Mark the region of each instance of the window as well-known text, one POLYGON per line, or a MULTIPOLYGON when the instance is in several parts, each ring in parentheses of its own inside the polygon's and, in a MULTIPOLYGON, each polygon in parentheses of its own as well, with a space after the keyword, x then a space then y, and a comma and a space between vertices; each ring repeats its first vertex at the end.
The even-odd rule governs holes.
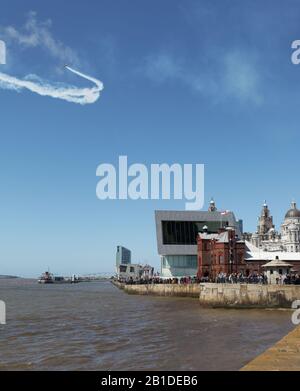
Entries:
POLYGON ((119 269, 121 273, 122 272, 126 272, 127 266, 125 265, 120 265, 119 269))
POLYGON ((198 232, 203 232, 203 226, 207 225, 208 229, 208 233, 217 233, 222 226, 224 227, 228 226, 228 221, 200 221, 196 222, 190 221, 162 221, 163 244, 188 244, 193 245, 197 244, 197 236, 198 232))
POLYGON ((187 268, 196 269, 197 267, 197 256, 191 255, 171 255, 163 257, 163 267, 170 266, 168 267, 175 268, 183 268, 183 269, 187 268))
POLYGON ((134 273, 135 270, 133 266, 131 266, 130 269, 130 273, 134 273))

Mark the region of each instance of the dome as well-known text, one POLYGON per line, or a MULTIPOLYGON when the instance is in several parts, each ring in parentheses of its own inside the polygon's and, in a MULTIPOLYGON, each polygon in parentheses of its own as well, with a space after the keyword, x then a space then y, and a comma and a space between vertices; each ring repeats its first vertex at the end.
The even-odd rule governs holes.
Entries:
POLYGON ((300 210, 296 209, 292 209, 288 210, 288 211, 285 216, 285 218, 300 218, 300 210))
POLYGON ((300 218, 300 209, 299 211, 296 207, 296 203, 294 202, 292 202, 291 209, 288 210, 285 216, 285 218, 300 218))

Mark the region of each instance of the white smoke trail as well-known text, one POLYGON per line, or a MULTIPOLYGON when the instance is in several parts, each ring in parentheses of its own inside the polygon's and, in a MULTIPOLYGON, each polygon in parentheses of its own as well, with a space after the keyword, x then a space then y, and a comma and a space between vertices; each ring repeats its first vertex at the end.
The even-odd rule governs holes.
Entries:
POLYGON ((28 77, 24 79, 20 79, 0 72, 0 88, 10 89, 18 91, 22 90, 24 88, 43 96, 49 96, 55 98, 62 99, 67 101, 84 105, 96 102, 100 95, 100 93, 103 89, 103 84, 101 81, 77 71, 66 65, 66 69, 81 77, 94 83, 95 87, 85 88, 79 88, 72 86, 64 86, 57 84, 51 84, 37 78, 35 81, 28 80, 28 77))

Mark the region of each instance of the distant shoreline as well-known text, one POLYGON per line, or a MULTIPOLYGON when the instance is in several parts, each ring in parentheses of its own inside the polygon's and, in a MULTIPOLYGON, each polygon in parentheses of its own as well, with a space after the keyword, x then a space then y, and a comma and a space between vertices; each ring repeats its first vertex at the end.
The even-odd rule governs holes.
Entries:
POLYGON ((17 276, 4 275, 0 275, 0 279, 12 279, 21 278, 17 276))

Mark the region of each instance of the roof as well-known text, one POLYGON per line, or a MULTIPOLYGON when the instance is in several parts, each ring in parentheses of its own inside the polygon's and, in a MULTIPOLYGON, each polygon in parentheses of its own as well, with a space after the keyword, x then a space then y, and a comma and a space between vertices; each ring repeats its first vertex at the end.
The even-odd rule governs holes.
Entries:
POLYGON ((197 244, 164 244, 163 242, 162 221, 206 222, 204 223, 213 221, 223 223, 228 222, 228 226, 235 227, 236 234, 241 237, 240 229, 233 212, 229 211, 224 214, 218 211, 190 211, 182 210, 184 211, 164 210, 155 210, 156 233, 158 254, 163 255, 197 255, 197 244))
POLYGON ((271 261, 266 264, 262 265, 262 267, 267 267, 265 268, 272 267, 290 267, 294 266, 290 264, 279 259, 276 259, 271 261))
POLYGON ((218 233, 211 233, 209 234, 205 232, 201 233, 200 234, 200 231, 198 235, 203 239, 211 240, 212 239, 218 239, 219 235, 218 233))
MULTIPOLYGON (((197 234, 201 237, 199 238, 210 240, 214 239, 216 240, 220 243, 228 243, 229 241, 229 239, 228 230, 218 233, 213 233, 209 234, 205 232, 201 233, 197 234)), ((241 240, 237 240, 237 242, 244 242, 241 240)))
POLYGON ((281 261, 296 261, 300 262, 300 252, 296 252, 270 251, 264 251, 250 243, 249 241, 245 241, 246 247, 246 255, 245 260, 248 261, 270 261, 275 260, 277 256, 281 261))
POLYGON ((293 201, 291 204, 291 207, 287 212, 285 216, 285 218, 300 218, 300 210, 298 210, 296 206, 296 202, 293 201))
POLYGON ((300 216, 300 210, 296 209, 289 209, 286 214, 285 217, 286 218, 299 218, 300 216))
POLYGON ((218 236, 218 242, 225 243, 226 243, 230 240, 229 239, 228 231, 224 231, 226 232, 221 232, 218 236))
POLYGON ((165 220, 188 221, 229 221, 231 225, 236 225, 236 219, 232 211, 221 212, 223 211, 190 211, 184 210, 180 211, 168 210, 155 210, 155 217, 161 220, 165 220))

